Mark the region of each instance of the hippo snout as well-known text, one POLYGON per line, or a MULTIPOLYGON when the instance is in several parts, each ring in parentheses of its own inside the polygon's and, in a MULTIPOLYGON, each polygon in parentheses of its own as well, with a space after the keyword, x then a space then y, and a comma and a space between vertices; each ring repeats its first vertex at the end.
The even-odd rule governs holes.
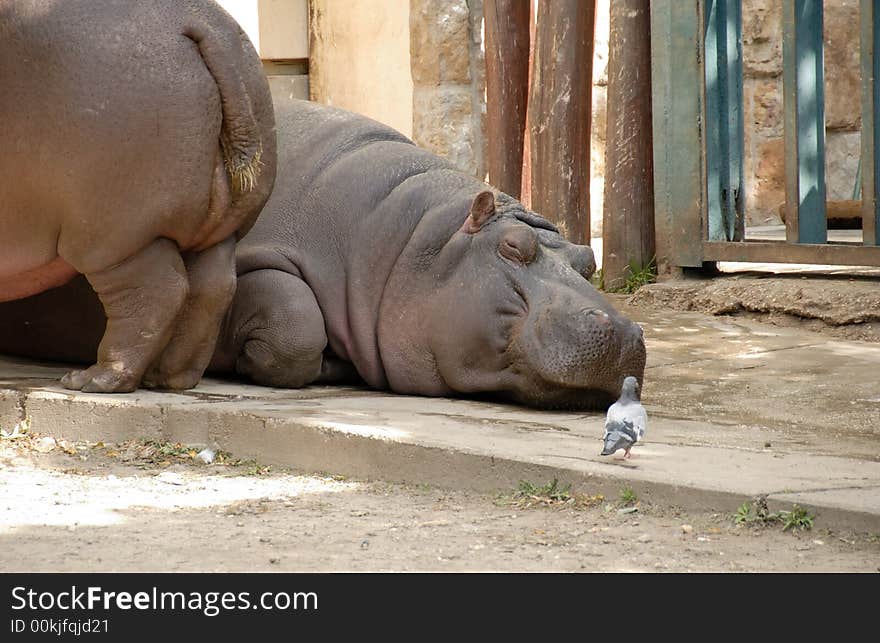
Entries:
POLYGON ((526 390, 524 397, 547 399, 550 406, 586 407, 605 407, 618 396, 623 378, 630 374, 642 380, 646 355, 643 331, 640 326, 611 309, 591 304, 579 306, 568 300, 541 306, 531 311, 518 340, 519 370, 528 374, 530 386, 543 392, 540 396, 530 396, 526 390), (548 396, 549 390, 562 392, 548 396))
POLYGON ((641 384, 646 358, 646 351, 643 328, 637 323, 625 319, 626 325, 622 332, 623 337, 622 341, 623 345, 620 354, 619 370, 621 374, 620 381, 616 387, 618 391, 625 377, 631 375, 636 377, 641 384))

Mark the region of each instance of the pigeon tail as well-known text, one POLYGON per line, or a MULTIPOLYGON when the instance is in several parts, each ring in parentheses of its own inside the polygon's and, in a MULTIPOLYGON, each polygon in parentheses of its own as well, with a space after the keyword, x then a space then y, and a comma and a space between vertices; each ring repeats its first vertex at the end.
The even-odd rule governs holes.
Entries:
POLYGON ((627 449, 633 445, 638 439, 637 435, 633 427, 633 423, 628 421, 619 422, 617 421, 611 421, 606 424, 606 433, 604 439, 604 448, 600 455, 611 455, 621 448, 627 449))
POLYGON ((606 456, 614 454, 618 450, 622 448, 625 449, 633 444, 633 440, 629 436, 617 431, 613 431, 605 437, 604 447, 600 455, 606 456))

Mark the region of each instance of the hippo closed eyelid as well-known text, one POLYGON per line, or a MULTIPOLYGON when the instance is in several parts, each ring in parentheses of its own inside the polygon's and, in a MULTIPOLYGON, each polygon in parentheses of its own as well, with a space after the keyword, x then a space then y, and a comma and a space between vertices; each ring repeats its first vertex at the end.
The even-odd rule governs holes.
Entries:
POLYGON ((501 255, 510 260, 525 265, 532 263, 537 256, 538 248, 538 239, 536 234, 531 227, 521 226, 516 226, 505 233, 501 241, 499 248, 501 255))

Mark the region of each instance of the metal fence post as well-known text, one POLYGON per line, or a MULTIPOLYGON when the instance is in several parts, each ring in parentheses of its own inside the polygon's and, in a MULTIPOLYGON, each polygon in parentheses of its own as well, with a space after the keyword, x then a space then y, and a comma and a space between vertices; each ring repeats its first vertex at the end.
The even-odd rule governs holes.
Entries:
POLYGON ((824 162, 825 132, 824 111, 823 26, 823 0, 783 0, 783 81, 785 124, 786 222, 786 237, 789 242, 820 244, 827 242, 826 197, 824 162))

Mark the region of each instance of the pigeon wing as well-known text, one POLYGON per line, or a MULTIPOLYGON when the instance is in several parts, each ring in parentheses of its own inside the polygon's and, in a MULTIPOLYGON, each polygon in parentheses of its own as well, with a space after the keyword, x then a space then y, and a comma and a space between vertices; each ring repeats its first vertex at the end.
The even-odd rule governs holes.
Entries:
POLYGON ((645 409, 640 403, 636 403, 630 414, 629 419, 633 428, 636 442, 640 441, 644 437, 647 427, 647 414, 645 409))
POLYGON ((627 448, 635 442, 635 433, 632 425, 626 422, 612 422, 607 430, 603 440, 604 444, 601 455, 610 455, 622 448, 627 448))
POLYGON ((606 417, 606 428, 610 422, 611 423, 615 422, 620 423, 626 418, 625 409, 624 405, 617 401, 612 404, 608 409, 606 417))
POLYGON ((613 432, 618 432, 625 431, 629 430, 631 432, 633 427, 632 423, 625 420, 620 421, 616 420, 611 420, 606 422, 605 427, 605 434, 607 435, 613 432))

